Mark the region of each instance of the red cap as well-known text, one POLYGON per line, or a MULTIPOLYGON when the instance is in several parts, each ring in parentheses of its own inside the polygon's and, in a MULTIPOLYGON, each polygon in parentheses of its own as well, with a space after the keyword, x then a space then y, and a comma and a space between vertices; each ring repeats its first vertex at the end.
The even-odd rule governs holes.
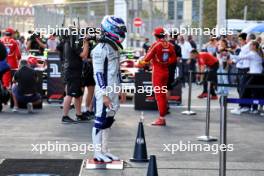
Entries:
POLYGON ((14 29, 9 27, 10 28, 6 28, 5 33, 14 34, 15 33, 14 29))
POLYGON ((165 32, 163 27, 156 27, 153 32, 153 35, 165 35, 165 32))
POLYGON ((27 61, 28 64, 34 66, 36 66, 38 62, 38 59, 35 57, 29 57, 27 61))

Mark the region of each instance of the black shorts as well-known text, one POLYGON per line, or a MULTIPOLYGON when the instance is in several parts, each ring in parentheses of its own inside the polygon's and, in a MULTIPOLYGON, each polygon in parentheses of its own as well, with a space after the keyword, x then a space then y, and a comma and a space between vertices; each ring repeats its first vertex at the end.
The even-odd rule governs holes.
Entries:
POLYGON ((91 86, 95 86, 95 84, 96 84, 94 79, 93 74, 89 74, 85 79, 83 76, 82 81, 82 86, 85 87, 91 86))
POLYGON ((82 86, 85 87, 91 86, 95 86, 96 83, 95 82, 93 75, 93 67, 91 63, 85 62, 87 63, 83 63, 82 76, 82 86))
POLYGON ((69 78, 71 79, 67 79, 66 82, 66 95, 77 98, 83 95, 82 85, 81 80, 81 78, 69 78))

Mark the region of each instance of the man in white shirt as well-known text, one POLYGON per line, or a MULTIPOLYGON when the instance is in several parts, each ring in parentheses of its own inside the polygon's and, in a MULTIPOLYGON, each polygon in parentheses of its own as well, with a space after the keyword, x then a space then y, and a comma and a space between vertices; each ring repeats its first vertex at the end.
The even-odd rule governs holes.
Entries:
POLYGON ((184 39, 184 36, 180 35, 178 39, 179 43, 178 44, 181 48, 182 57, 181 61, 182 61, 181 73, 183 84, 184 85, 188 80, 188 75, 190 74, 187 74, 189 70, 189 68, 187 62, 190 58, 190 53, 193 49, 190 43, 184 39))
MULTIPOLYGON (((239 98, 245 98, 250 97, 248 90, 244 88, 248 85, 248 82, 249 76, 245 74, 249 72, 249 60, 245 59, 240 59, 238 58, 242 58, 247 55, 250 51, 250 45, 251 41, 255 39, 255 35, 252 35, 252 34, 248 36, 246 33, 241 33, 239 36, 239 41, 241 46, 241 50, 238 56, 232 56, 232 60, 235 64, 236 62, 236 67, 238 70, 238 90, 239 98)), ((244 104, 239 104, 239 108, 238 108, 231 110, 232 115, 233 114, 240 115, 241 113, 248 112, 250 109, 250 105, 244 104)))

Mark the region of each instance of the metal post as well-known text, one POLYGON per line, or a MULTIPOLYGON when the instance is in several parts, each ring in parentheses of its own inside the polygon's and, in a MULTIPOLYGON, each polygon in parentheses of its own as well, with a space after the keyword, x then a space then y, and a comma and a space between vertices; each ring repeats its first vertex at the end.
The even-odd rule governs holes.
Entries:
POLYGON ((105 5, 105 15, 109 15, 109 0, 106 0, 105 5))
POLYGON ((196 115, 196 112, 192 111, 191 110, 191 98, 192 94, 191 96, 192 88, 192 78, 193 72, 191 71, 189 71, 189 88, 188 92, 189 90, 188 95, 188 107, 187 111, 183 111, 182 114, 185 115, 196 115))
MULTIPOLYGON (((204 6, 204 2, 205 1, 201 0, 199 2, 199 29, 203 29, 203 16, 204 6)), ((198 49, 201 50, 202 48, 203 40, 202 42, 203 36, 203 34, 199 34, 198 37, 198 49)))
MULTIPOLYGON (((226 141, 227 135, 227 96, 221 96, 220 101, 220 145, 224 144, 226 147, 227 143, 227 139, 226 141)), ((219 153, 219 176, 226 176, 226 150, 221 150, 219 153)))
POLYGON ((202 136, 198 137, 199 142, 200 141, 209 142, 213 141, 217 141, 217 138, 210 136, 209 129, 210 131, 210 97, 211 87, 211 83, 212 82, 208 81, 207 89, 208 93, 207 100, 206 117, 206 121, 205 136, 202 136))

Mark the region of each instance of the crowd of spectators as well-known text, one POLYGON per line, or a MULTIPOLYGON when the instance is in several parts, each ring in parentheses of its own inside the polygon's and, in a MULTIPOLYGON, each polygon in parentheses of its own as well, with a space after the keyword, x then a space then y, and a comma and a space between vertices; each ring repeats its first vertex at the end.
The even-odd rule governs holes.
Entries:
MULTIPOLYGON (((178 68, 179 72, 178 77, 181 79, 183 87, 188 80, 189 71, 197 72, 192 81, 197 83, 199 85, 203 84, 203 91, 198 97, 199 99, 209 97, 214 100, 218 100, 218 95, 228 95, 230 88, 236 85, 239 98, 244 99, 248 99, 252 98, 256 99, 260 99, 264 97, 261 91, 261 87, 264 81, 264 76, 260 75, 263 73, 264 61, 263 53, 264 47, 261 36, 257 36, 252 33, 248 34, 244 33, 240 33, 236 35, 218 36, 210 35, 208 42, 203 45, 200 52, 197 49, 197 45, 192 36, 174 35, 173 42, 169 36, 167 38, 180 47, 181 51, 178 55, 178 68), (211 82, 210 92, 207 88, 207 82, 211 82)), ((255 114, 259 114, 260 109, 257 105, 239 104, 239 108, 232 109, 230 113, 238 115, 242 113, 249 112, 255 114)))

